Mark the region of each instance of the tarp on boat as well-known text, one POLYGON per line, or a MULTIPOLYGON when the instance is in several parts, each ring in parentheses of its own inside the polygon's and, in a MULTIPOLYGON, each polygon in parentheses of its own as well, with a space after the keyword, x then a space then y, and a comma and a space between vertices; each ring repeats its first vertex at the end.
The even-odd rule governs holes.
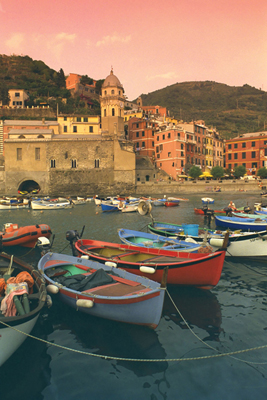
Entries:
POLYGON ((91 289, 95 287, 101 286, 109 284, 116 283, 116 281, 107 273, 101 268, 95 272, 90 275, 76 274, 78 275, 68 276, 69 277, 61 276, 55 278, 55 281, 73 290, 79 291, 83 291, 91 289))

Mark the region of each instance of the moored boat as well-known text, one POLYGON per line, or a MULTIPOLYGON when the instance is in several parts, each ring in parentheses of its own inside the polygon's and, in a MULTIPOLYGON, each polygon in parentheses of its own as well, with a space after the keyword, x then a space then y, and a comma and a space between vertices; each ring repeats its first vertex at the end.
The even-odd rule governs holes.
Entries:
MULTIPOLYGON (((244 232, 246 231, 229 232, 228 245, 226 249, 226 257, 241 257, 257 259, 267 259, 267 250, 266 246, 267 230, 256 232, 244 232)), ((212 248, 214 252, 222 246, 226 231, 205 229, 206 228, 199 228, 195 235, 189 234, 191 235, 185 234, 182 225, 178 225, 154 221, 147 226, 149 230, 154 233, 165 237, 172 236, 184 240, 188 237, 190 237, 198 243, 207 242, 212 248)))
POLYGON ((32 200, 30 203, 30 207, 34 210, 57 210, 62 209, 71 208, 75 205, 68 200, 62 201, 56 200, 58 201, 46 200, 32 200))
POLYGON ((231 217, 219 216, 215 216, 215 220, 216 226, 221 227, 228 228, 232 230, 236 230, 251 231, 251 232, 256 231, 262 231, 267 230, 267 221, 265 220, 256 221, 254 218, 245 218, 231 217))
POLYGON ((39 315, 46 303, 47 297, 45 285, 39 272, 30 265, 12 256, 2 253, 0 256, 1 264, 0 269, 1 277, 0 279, 2 292, 0 294, 1 307, 0 320, 0 366, 17 350, 31 332, 35 325, 39 315), (19 301, 22 296, 22 303, 19 301))
POLYGON ((49 239, 52 233, 51 229, 48 225, 44 224, 39 224, 27 226, 19 227, 18 224, 5 223, 3 229, 0 233, 1 240, 0 241, 0 246, 4 247, 15 246, 31 247, 32 249, 36 244, 39 237, 45 237, 49 239))
POLYGON ((135 274, 150 277, 157 282, 161 282, 164 269, 168 266, 168 272, 167 283, 182 286, 192 286, 204 289, 210 289, 218 284, 221 274, 225 257, 225 251, 218 251, 213 253, 205 254, 175 251, 165 250, 166 249, 145 248, 131 245, 111 243, 87 239, 79 239, 76 234, 76 231, 68 231, 67 238, 71 243, 74 254, 76 250, 80 256, 87 255, 90 259, 98 261, 104 264, 113 265, 135 274))
POLYGON ((149 326, 149 327, 156 328, 160 321, 162 313, 165 291, 165 284, 160 285, 153 281, 131 274, 127 271, 86 259, 67 255, 47 252, 41 259, 38 264, 38 268, 44 275, 47 285, 47 290, 56 295, 65 303, 76 310, 87 314, 120 322, 149 326))
POLYGON ((167 238, 160 235, 152 234, 144 232, 131 230, 127 229, 118 229, 118 234, 121 242, 129 245, 133 245, 141 247, 164 248, 164 249, 189 252, 196 252, 205 250, 201 246, 194 241, 188 240, 181 240, 177 238, 167 238))

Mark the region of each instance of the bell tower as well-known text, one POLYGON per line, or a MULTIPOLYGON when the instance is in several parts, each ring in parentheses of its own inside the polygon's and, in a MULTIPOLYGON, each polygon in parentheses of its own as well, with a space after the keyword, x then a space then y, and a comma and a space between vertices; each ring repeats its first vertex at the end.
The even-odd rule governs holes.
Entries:
POLYGON ((122 85, 117 77, 113 73, 113 69, 111 69, 110 75, 107 76, 102 86, 100 103, 101 105, 101 125, 102 133, 119 136, 124 135, 124 100, 125 102, 124 94, 124 90, 122 85))

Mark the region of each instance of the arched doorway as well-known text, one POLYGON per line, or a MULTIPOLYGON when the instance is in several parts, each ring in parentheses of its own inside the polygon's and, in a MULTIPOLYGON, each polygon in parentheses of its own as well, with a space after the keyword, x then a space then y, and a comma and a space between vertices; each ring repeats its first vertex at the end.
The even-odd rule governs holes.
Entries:
POLYGON ((19 185, 18 192, 21 193, 38 193, 40 190, 41 189, 38 183, 32 180, 27 180, 23 182, 19 185))

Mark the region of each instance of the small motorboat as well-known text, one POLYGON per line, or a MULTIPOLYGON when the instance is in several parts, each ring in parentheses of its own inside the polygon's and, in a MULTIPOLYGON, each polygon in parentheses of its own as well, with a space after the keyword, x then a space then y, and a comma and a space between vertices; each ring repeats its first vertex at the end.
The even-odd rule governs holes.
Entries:
POLYGON ((1 263, 0 268, 0 300, 1 304, 0 323, 0 366, 15 352, 26 339, 28 334, 30 334, 36 323, 39 315, 41 311, 47 302, 47 295, 45 285, 42 277, 40 273, 30 265, 12 256, 2 253, 0 256, 1 263))
POLYGON ((65 200, 33 200, 31 201, 30 202, 30 207, 34 210, 57 210, 62 209, 71 208, 75 205, 71 202, 73 201, 65 200))
POLYGON ((172 207, 179 206, 179 201, 175 200, 177 201, 172 201, 168 200, 165 202, 165 206, 168 207, 172 207))
POLYGON ((207 198, 203 198, 201 199, 203 204, 214 204, 214 199, 213 198, 205 197, 207 198))
POLYGON ((2 247, 15 246, 29 247, 34 248, 37 242, 40 237, 45 237, 49 239, 52 234, 51 228, 45 224, 39 224, 21 227, 18 226, 18 224, 10 223, 5 223, 3 229, 0 233, 0 247, 2 244, 2 247))
POLYGON ((164 199, 157 199, 152 201, 153 206, 157 207, 161 206, 165 206, 166 198, 162 198, 164 199))
POLYGON ((140 247, 163 248, 167 250, 183 251, 188 252, 198 252, 202 247, 193 240, 179 240, 181 239, 171 237, 167 238, 160 235, 153 234, 144 232, 126 229, 118 229, 118 234, 121 242, 130 245, 134 245, 140 247))
MULTIPOLYGON (((88 255, 82 258, 67 255, 48 252, 39 260, 38 268, 44 275, 45 280, 47 284, 47 291, 57 296, 66 304, 78 311, 95 316, 116 321, 147 326, 156 328, 160 321, 163 307, 166 286, 165 283, 166 279, 160 284, 140 276, 134 275, 121 269, 114 268, 113 265, 105 265, 88 259, 88 255)), ((167 275, 167 268, 165 271, 167 275)))
POLYGON ((164 269, 168 266, 168 272, 167 283, 182 286, 192 286, 204 289, 210 289, 219 283, 225 257, 225 251, 218 251, 213 253, 205 254, 177 251, 173 251, 162 249, 139 247, 131 245, 111 243, 87 239, 80 239, 77 235, 77 231, 67 231, 66 238, 70 243, 72 248, 73 254, 77 254, 87 256, 92 260, 98 261, 103 264, 112 265, 118 268, 118 270, 123 269, 129 272, 146 277, 150 277, 160 283, 163 277, 164 269))
POLYGON ((219 216, 215 216, 215 222, 217 227, 222 227, 233 230, 240 230, 253 232, 258 231, 262 231, 267 230, 267 220, 262 220, 257 221, 253 218, 245 218, 233 217, 219 216))
MULTIPOLYGON (((229 232, 228 245, 226 249, 226 257, 241 257, 265 260, 267 257, 266 241, 267 237, 267 230, 256 232, 255 231, 249 232, 238 231, 233 232, 229 232)), ((214 230, 203 228, 199 228, 196 233, 190 231, 186 233, 181 225, 153 221, 148 227, 149 231, 155 234, 165 237, 176 237, 182 240, 186 240, 186 238, 191 238, 196 242, 200 244, 206 241, 210 247, 211 246, 214 251, 222 247, 226 231, 218 230, 214 230)))
POLYGON ((107 201, 102 201, 101 204, 101 208, 103 212, 109 212, 120 211, 118 207, 118 204, 112 204, 111 202, 107 201))

